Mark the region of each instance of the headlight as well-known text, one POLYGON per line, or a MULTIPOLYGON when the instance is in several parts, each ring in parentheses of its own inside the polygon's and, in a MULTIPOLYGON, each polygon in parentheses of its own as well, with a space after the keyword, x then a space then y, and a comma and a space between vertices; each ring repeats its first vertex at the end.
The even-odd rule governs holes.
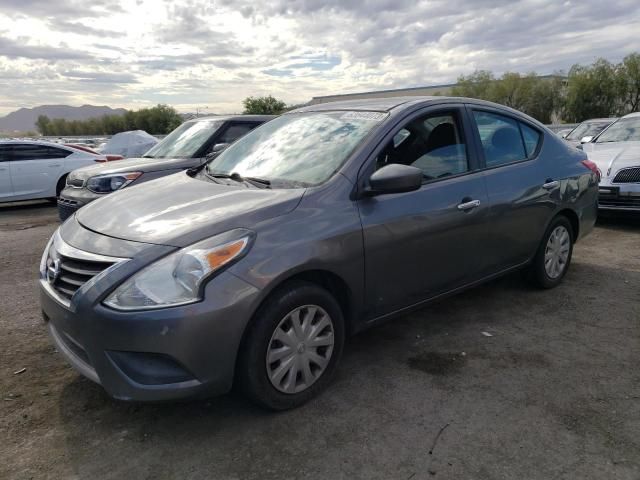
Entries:
POLYGON ((40 269, 40 277, 45 280, 47 276, 47 270, 49 266, 47 262, 50 255, 50 250, 53 255, 56 255, 55 251, 52 247, 54 242, 54 239, 58 234, 59 229, 56 230, 51 237, 48 242, 45 248, 41 258, 40 266, 39 271, 40 269))
POLYGON ((237 229, 211 238, 182 249, 157 261, 135 274, 116 289, 104 302, 109 307, 120 310, 134 310, 160 308, 190 303, 200 300, 204 281, 209 277, 243 256, 249 251, 254 235, 250 230, 237 229))
POLYGON ((109 193, 115 191, 128 185, 142 175, 143 172, 129 172, 125 173, 119 173, 96 176, 89 178, 86 183, 86 188, 95 193, 109 193))

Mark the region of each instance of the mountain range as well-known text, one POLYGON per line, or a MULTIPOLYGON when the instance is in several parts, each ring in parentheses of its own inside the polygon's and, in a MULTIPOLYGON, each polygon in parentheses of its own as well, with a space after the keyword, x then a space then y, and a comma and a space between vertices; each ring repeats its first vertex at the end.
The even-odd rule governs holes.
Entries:
POLYGON ((18 131, 23 132, 31 130, 35 132, 36 128, 35 124, 39 115, 47 115, 50 119, 57 118, 63 118, 67 120, 84 120, 105 115, 119 115, 124 114, 127 110, 120 108, 113 108, 106 106, 101 106, 85 105, 77 107, 65 105, 44 105, 31 108, 21 108, 3 117, 0 117, 0 132, 13 132, 18 131))

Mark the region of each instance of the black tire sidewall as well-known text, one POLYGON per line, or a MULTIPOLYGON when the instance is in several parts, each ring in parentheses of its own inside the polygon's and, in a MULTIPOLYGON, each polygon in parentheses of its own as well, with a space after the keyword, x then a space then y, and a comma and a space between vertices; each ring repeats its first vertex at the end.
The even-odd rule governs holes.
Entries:
POLYGON ((570 268, 575 238, 571 223, 566 217, 561 215, 553 219, 547 229, 540 245, 534 261, 532 271, 535 283, 542 288, 552 288, 560 284, 570 268), (547 274, 545 266, 545 256, 546 248, 550 235, 559 226, 564 226, 569 233, 570 239, 570 244, 569 253, 565 267, 561 274, 556 278, 552 278, 547 274))
POLYGON ((344 345, 345 333, 343 312, 335 298, 326 290, 312 283, 306 282, 292 282, 274 291, 256 313, 251 324, 248 328, 240 353, 238 365, 238 380, 241 388, 250 399, 264 407, 275 410, 284 410, 298 407, 317 395, 329 384, 338 365, 344 345), (333 351, 329 364, 320 378, 304 391, 294 394, 286 394, 276 389, 268 378, 265 361, 268 346, 274 331, 282 319, 295 308, 309 304, 318 305, 326 311, 333 321, 334 339, 333 351))

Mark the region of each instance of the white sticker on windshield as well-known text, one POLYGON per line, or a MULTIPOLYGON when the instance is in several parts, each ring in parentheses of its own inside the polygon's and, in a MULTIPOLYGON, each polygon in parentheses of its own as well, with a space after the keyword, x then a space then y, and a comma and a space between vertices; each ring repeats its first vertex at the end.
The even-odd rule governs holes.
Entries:
POLYGON ((382 112, 360 111, 350 111, 343 114, 339 119, 346 120, 360 120, 379 121, 385 118, 387 114, 382 112))

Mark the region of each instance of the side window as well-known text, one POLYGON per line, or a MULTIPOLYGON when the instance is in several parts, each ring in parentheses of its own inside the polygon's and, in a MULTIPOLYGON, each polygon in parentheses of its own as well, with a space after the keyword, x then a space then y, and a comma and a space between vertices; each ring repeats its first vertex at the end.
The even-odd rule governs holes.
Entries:
POLYGON ((454 112, 447 112, 428 115, 414 120, 403 126, 383 149, 376 160, 376 169, 380 169, 386 165, 396 163, 414 166, 421 169, 426 180, 432 180, 462 173, 469 171, 467 155, 467 150, 458 117, 454 112))
POLYGON ((230 125, 220 137, 217 143, 233 143, 237 139, 244 135, 257 126, 257 124, 251 123, 243 123, 241 124, 234 124, 230 125))
POLYGON ((13 156, 12 160, 16 161, 25 160, 49 159, 60 158, 64 158, 71 154, 69 151, 53 147, 43 145, 31 144, 13 145, 13 156))
POLYGON ((6 162, 10 160, 11 158, 11 145, 0 145, 0 162, 6 162))
POLYGON ((537 148, 540 141, 541 135, 538 131, 534 129, 523 123, 519 122, 523 137, 526 149, 527 157, 531 157, 535 152, 537 148))
POLYGON ((482 144, 487 167, 495 166, 525 159, 528 157, 517 121, 509 117, 497 114, 481 111, 474 111, 473 113, 482 144))

